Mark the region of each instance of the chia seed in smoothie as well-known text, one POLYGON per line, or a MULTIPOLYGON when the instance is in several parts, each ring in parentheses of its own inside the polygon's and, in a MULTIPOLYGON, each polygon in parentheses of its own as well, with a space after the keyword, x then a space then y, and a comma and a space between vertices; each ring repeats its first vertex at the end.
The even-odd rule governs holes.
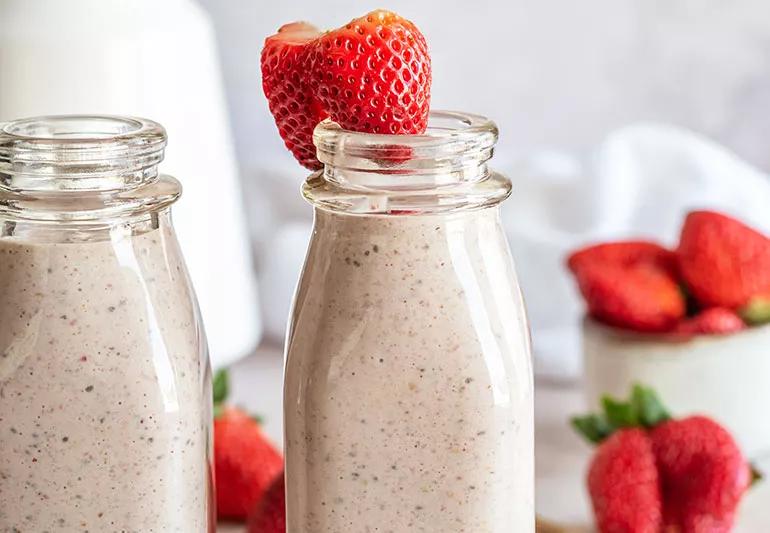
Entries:
POLYGON ((288 341, 285 396, 288 531, 292 533, 431 532, 504 533, 534 531, 533 405, 530 350, 524 307, 496 207, 441 216, 354 216, 317 209, 314 233, 297 296, 288 341))

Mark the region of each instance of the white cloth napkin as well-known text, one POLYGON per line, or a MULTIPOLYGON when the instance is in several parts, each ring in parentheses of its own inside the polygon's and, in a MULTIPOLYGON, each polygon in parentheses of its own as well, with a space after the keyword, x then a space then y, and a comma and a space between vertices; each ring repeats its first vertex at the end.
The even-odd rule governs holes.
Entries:
MULTIPOLYGON (((536 372, 540 376, 564 380, 577 379, 581 369, 581 341, 579 324, 583 311, 583 303, 564 265, 564 258, 571 250, 590 242, 643 236, 674 246, 686 211, 706 207, 721 210, 770 233, 770 179, 724 148, 697 134, 664 124, 637 124, 613 132, 592 153, 576 155, 556 151, 532 153, 513 168, 499 168, 513 180, 514 194, 503 206, 503 221, 512 246, 532 325, 536 372)), ((309 236, 311 208, 307 206, 305 221, 298 221, 294 211, 291 222, 280 222, 263 247, 260 278, 266 329, 271 338, 282 341, 289 307, 304 257, 309 236)), ((275 196, 296 195, 296 184, 287 180, 287 184, 275 196)))
POLYGON ((770 179, 726 149, 697 134, 667 125, 646 123, 629 126, 614 132, 591 154, 581 158, 553 151, 534 154, 508 173, 514 183, 514 194, 504 208, 504 221, 514 252, 530 315, 538 375, 564 379, 577 378, 581 367, 579 322, 583 312, 583 304, 571 278, 564 267, 564 258, 572 249, 591 242, 636 237, 651 238, 672 246, 676 243, 684 215, 691 209, 713 208, 730 214, 770 234, 770 179))

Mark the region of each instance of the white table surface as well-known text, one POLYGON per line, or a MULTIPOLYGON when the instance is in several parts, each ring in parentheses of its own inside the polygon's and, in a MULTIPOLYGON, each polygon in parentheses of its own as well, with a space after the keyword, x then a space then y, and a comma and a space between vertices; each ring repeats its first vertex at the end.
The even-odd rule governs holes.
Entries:
MULTIPOLYGON (((567 422, 569 415, 586 411, 580 391, 577 387, 538 383, 536 387, 536 429, 537 511, 540 516, 564 526, 548 531, 577 532, 592 532, 589 503, 583 485, 584 472, 591 449, 569 427, 567 422)), ((282 379, 282 354, 279 347, 267 346, 259 349, 251 356, 235 364, 231 369, 232 397, 234 402, 263 417, 267 434, 277 443, 281 444, 282 432, 281 399, 282 379)), ((735 533, 756 533, 770 531, 770 475, 769 480, 754 488, 743 500, 735 533)), ((240 525, 222 524, 219 528, 220 533, 242 533, 245 529, 240 525)), ((755 460, 762 470, 770 474, 770 455, 755 460)))

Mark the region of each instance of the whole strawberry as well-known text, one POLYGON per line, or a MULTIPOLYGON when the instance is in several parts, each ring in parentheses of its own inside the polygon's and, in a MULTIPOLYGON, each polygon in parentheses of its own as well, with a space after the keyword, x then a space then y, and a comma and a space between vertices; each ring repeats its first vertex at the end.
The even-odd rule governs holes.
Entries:
POLYGON ((719 307, 712 307, 698 313, 698 314, 679 323, 675 329, 677 333, 693 335, 723 335, 737 332, 746 329, 746 324, 740 316, 734 311, 730 309, 719 307))
POLYGON ((730 531, 740 499, 758 475, 754 473, 728 432, 713 420, 700 415, 673 421, 652 390, 636 385, 628 401, 619 401, 609 397, 603 399, 603 413, 573 418, 572 425, 591 442, 599 444, 589 470, 588 485, 600 533, 674 531, 678 533, 726 533, 730 531))
POLYGON ((249 520, 249 533, 286 533, 285 487, 285 477, 282 471, 273 481, 258 504, 249 520))
POLYGON ((688 214, 683 227, 677 252, 682 276, 691 294, 703 307, 720 306, 735 309, 746 305, 753 297, 770 294, 770 239, 742 223, 721 213, 709 211, 696 211, 688 214))
POLYGON ((729 533, 732 529, 738 504, 752 481, 751 470, 732 436, 721 426, 712 420, 702 416, 693 416, 688 418, 663 422, 651 431, 651 437, 661 479, 664 502, 664 518, 666 526, 675 527, 683 533, 729 533))
POLYGON ((320 169, 312 139, 313 131, 316 125, 328 116, 310 90, 307 81, 308 58, 311 47, 307 45, 313 42, 322 34, 313 26, 302 21, 282 26, 276 34, 266 38, 261 57, 262 83, 264 92, 268 100, 269 107, 285 145, 302 165, 313 170, 320 169))
POLYGON ((646 432, 637 428, 618 430, 598 446, 591 462, 587 481, 596 519, 598 529, 603 532, 659 533, 662 523, 662 508, 657 469, 650 439, 646 432))
POLYGON ((246 520, 273 480, 283 470, 283 456, 265 436, 254 418, 237 408, 223 405, 227 395, 227 375, 221 371, 215 380, 214 386, 216 415, 214 421, 214 459, 217 508, 219 519, 246 520))
POLYGON ((685 299, 676 281, 676 257, 672 252, 654 243, 643 241, 625 241, 595 245, 578 250, 569 256, 567 264, 574 275, 587 306, 589 314, 600 321, 610 325, 645 332, 669 331, 685 315, 686 309, 685 299))

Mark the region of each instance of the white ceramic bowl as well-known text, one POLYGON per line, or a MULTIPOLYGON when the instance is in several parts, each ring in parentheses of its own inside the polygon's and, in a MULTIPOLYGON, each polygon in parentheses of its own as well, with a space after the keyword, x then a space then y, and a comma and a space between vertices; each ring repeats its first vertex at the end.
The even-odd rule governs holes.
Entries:
POLYGON ((604 326, 590 319, 585 319, 583 329, 585 389, 589 406, 598 409, 603 394, 626 398, 634 382, 652 386, 673 415, 705 414, 711 416, 730 430, 749 457, 756 457, 770 452, 770 326, 757 327, 729 335, 680 338, 664 335, 641 334, 604 326))

